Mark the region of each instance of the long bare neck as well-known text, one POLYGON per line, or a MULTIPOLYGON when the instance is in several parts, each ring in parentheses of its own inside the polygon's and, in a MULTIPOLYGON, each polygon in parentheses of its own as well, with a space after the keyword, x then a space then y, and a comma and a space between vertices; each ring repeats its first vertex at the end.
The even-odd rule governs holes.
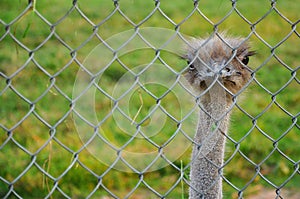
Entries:
POLYGON ((230 114, 228 112, 228 106, 226 102, 226 93, 223 87, 217 84, 216 83, 202 99, 201 104, 200 117, 198 125, 198 129, 194 139, 194 145, 192 155, 190 178, 191 182, 189 197, 191 199, 197 199, 201 198, 208 199, 222 199, 222 179, 221 177, 225 146, 225 137, 223 134, 227 132, 230 114))

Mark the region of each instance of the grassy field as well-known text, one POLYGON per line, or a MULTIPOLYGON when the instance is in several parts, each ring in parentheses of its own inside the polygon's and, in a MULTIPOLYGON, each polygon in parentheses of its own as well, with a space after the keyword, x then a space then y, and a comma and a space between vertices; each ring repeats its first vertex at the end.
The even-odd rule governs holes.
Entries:
MULTIPOLYGON (((81 70, 78 62, 82 63, 93 49, 102 42, 95 35, 89 38, 93 33, 93 26, 84 18, 82 12, 93 24, 99 24, 114 11, 115 7, 111 0, 101 0, 79 1, 76 5, 82 13, 75 9, 66 14, 72 6, 72 1, 62 0, 44 1, 36 0, 34 8, 28 10, 25 14, 14 21, 27 6, 28 1, 17 1, 1 0, 0 5, 0 169, 0 197, 5 196, 12 187, 16 193, 25 198, 44 198, 54 186, 58 185, 59 189, 55 189, 52 198, 64 198, 63 192, 73 198, 84 198, 94 191, 93 198, 110 196, 106 190, 110 190, 115 196, 122 198, 134 190, 130 198, 158 198, 148 187, 169 198, 188 198, 188 186, 183 180, 179 181, 183 168, 187 181, 189 170, 186 166, 189 162, 191 148, 187 139, 179 146, 170 144, 168 154, 174 164, 144 174, 142 179, 139 174, 122 171, 124 164, 118 162, 115 169, 109 168, 117 156, 115 151, 98 138, 94 140, 93 146, 107 146, 96 148, 92 151, 82 143, 82 136, 89 140, 95 129, 85 123, 81 122, 83 134, 78 133, 74 121, 80 121, 79 117, 69 112, 77 72, 81 70), (12 36, 26 46, 27 51, 14 41, 12 36), (35 11, 41 14, 54 28, 42 20, 35 11), (76 60, 72 59, 71 52, 76 52, 76 60), (29 56, 33 56, 33 60, 27 63, 29 56), (47 172, 50 176, 43 174, 40 170, 47 172), (99 182, 104 186, 97 187, 99 182), (8 183, 14 184, 9 188, 8 183)), ((238 101, 239 108, 235 107, 229 136, 240 144, 240 151, 232 158, 236 145, 229 140, 227 144, 226 160, 230 160, 223 170, 229 182, 239 189, 245 188, 244 194, 245 198, 266 188, 274 188, 260 176, 255 177, 256 169, 254 164, 261 164, 260 173, 276 186, 284 185, 283 189, 300 190, 300 178, 299 171, 294 175, 295 170, 293 162, 300 161, 300 140, 299 118, 300 102, 299 67, 300 63, 299 48, 299 25, 289 37, 285 39, 292 29, 290 24, 273 9, 263 20, 262 18, 271 8, 270 1, 237 1, 236 7, 245 18, 255 25, 256 35, 252 34, 249 39, 258 54, 250 60, 250 67, 255 71, 256 80, 251 83, 243 99, 238 101)), ((219 31, 226 31, 231 35, 247 37, 251 31, 249 24, 234 11, 230 1, 220 0, 212 1, 206 0, 200 1, 198 7, 213 24, 208 23, 197 11, 187 18, 194 8, 192 1, 160 1, 159 8, 152 16, 140 24, 139 28, 154 27, 175 30, 176 24, 180 24, 179 29, 182 34, 197 37, 203 37, 212 33, 216 23, 219 31), (172 20, 172 23, 164 17, 162 12, 172 20), (222 22, 223 16, 232 13, 222 22)), ((127 144, 132 138, 115 121, 113 116, 103 119, 112 111, 113 101, 102 92, 97 92, 95 96, 96 117, 99 121, 104 120, 98 133, 106 138, 115 147, 130 152, 146 153, 157 151, 176 131, 178 124, 168 117, 157 118, 157 123, 164 121, 164 125, 156 135, 146 134, 154 143, 150 143, 144 138, 135 139, 127 144)), ((155 1, 119 0, 119 9, 109 19, 99 26, 97 32, 104 41, 116 34, 136 28, 121 15, 125 15, 134 23, 139 25, 155 8, 155 1)), ((151 49, 143 49, 130 52, 120 57, 103 74, 98 84, 105 93, 116 97, 114 90, 119 84, 120 79, 127 71, 124 66, 132 69, 139 65, 151 63, 155 56, 155 51, 151 49)), ((146 129, 151 120, 145 118, 157 100, 142 90, 136 90, 129 100, 128 115, 137 122, 143 122, 141 128, 146 129)), ((277 1, 276 7, 291 23, 295 23, 299 18, 300 5, 296 0, 277 1)), ((180 102, 175 94, 170 93, 161 100, 161 104, 172 116, 180 115, 180 102)), ((186 67, 186 62, 170 52, 162 51, 160 57, 175 71, 179 72, 186 67)), ((224 182, 224 198, 237 198, 238 192, 228 183, 224 182)), ((162 96, 168 89, 149 84, 145 87, 156 96, 162 96)), ((142 166, 148 164, 147 160, 133 158, 130 164, 142 166)), ((86 112, 84 117, 93 122, 93 116, 86 112)), ((155 60, 154 64, 161 64, 160 60, 155 60)))

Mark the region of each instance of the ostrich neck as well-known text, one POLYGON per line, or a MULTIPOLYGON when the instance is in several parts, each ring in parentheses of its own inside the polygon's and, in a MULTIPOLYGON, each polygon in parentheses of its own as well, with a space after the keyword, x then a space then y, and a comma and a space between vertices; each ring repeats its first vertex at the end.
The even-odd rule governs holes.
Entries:
POLYGON ((226 100, 226 93, 223 87, 219 85, 214 85, 207 94, 204 95, 201 100, 200 117, 197 132, 194 139, 195 144, 193 148, 191 166, 190 179, 191 177, 190 195, 190 199, 197 199, 201 198, 210 199, 222 199, 222 179, 220 174, 222 174, 221 169, 223 162, 225 146, 225 136, 222 134, 227 132, 230 114, 229 115, 226 100))

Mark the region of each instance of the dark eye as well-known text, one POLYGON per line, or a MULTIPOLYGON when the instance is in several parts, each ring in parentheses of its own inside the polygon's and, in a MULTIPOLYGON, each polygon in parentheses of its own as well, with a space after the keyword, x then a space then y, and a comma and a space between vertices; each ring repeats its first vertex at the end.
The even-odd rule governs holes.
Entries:
POLYGON ((189 70, 191 71, 195 70, 195 68, 193 64, 190 64, 190 62, 188 60, 187 63, 189 66, 189 70))
POLYGON ((249 57, 247 56, 246 56, 242 59, 242 63, 245 65, 247 65, 249 61, 249 57))

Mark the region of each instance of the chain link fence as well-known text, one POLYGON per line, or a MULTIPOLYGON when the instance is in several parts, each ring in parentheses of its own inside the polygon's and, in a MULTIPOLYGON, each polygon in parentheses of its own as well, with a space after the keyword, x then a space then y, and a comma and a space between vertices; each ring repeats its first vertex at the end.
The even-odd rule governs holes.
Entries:
POLYGON ((188 198, 192 146, 199 119, 199 107, 197 102, 201 95, 195 93, 182 76, 190 66, 182 59, 191 37, 210 38, 225 31, 230 35, 242 36, 258 54, 250 58, 251 79, 239 93, 233 95, 232 117, 231 126, 225 138, 227 142, 224 161, 222 166, 223 198, 264 198, 256 195, 262 193, 268 198, 299 198, 300 171, 299 166, 300 144, 299 102, 300 98, 299 13, 300 5, 295 1, 217 1, 175 0, 171 2, 159 1, 118 0, 62 1, 6 1, 0 1, 0 107, 0 198, 188 198))

